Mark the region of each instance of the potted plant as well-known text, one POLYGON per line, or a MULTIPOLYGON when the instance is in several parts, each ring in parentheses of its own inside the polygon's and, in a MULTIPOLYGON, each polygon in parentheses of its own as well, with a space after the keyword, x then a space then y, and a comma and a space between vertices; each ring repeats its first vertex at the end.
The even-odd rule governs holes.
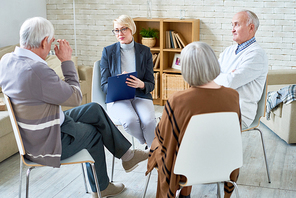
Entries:
POLYGON ((152 30, 150 27, 148 29, 142 28, 139 34, 142 35, 142 44, 148 46, 148 47, 152 47, 154 46, 156 42, 156 38, 160 38, 158 37, 159 31, 159 30, 153 28, 152 30))

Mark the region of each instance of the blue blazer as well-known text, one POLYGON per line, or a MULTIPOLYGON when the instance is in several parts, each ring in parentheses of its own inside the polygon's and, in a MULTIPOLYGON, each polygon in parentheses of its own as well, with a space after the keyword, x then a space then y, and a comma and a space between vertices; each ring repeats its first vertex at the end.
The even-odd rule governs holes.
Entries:
MULTIPOLYGON (((136 88, 136 96, 141 98, 152 99, 150 92, 154 90, 155 83, 154 81, 152 55, 150 51, 150 48, 141 44, 134 42, 135 52, 135 59, 136 65, 137 77, 145 83, 144 89, 136 88)), ((103 92, 107 94, 108 86, 108 77, 117 75, 122 73, 121 68, 121 59, 120 46, 120 42, 116 43, 108 46, 103 49, 102 56, 100 63, 101 73, 101 87, 103 92)))

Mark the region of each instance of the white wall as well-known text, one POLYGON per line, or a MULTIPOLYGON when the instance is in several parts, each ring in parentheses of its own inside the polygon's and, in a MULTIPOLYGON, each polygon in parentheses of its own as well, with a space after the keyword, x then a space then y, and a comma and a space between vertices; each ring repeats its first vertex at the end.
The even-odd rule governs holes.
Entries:
MULTIPOLYGON (((200 19, 200 40, 205 42, 212 46, 218 56, 227 46, 233 44, 231 30, 231 21, 234 14, 243 9, 249 9, 253 11, 258 15, 260 22, 260 26, 256 36, 256 40, 265 50, 269 59, 269 69, 296 69, 296 4, 295 0, 191 0, 152 0, 152 18, 178 18, 180 14, 180 9, 186 10, 185 18, 196 18, 200 19)), ((76 4, 77 49, 78 55, 78 64, 82 64, 92 66, 95 61, 100 59, 103 47, 117 42, 111 32, 114 20, 120 15, 125 14, 135 17, 147 17, 146 6, 147 0, 75 0, 76 4)), ((70 41, 70 43, 74 48, 73 13, 73 0, 47 0, 47 17, 53 24, 55 28, 55 38, 64 38, 70 41)))
POLYGON ((31 17, 40 16, 46 18, 47 14, 46 13, 46 0, 0 0, 0 47, 11 45, 19 43, 19 30, 22 24, 26 19, 31 17))

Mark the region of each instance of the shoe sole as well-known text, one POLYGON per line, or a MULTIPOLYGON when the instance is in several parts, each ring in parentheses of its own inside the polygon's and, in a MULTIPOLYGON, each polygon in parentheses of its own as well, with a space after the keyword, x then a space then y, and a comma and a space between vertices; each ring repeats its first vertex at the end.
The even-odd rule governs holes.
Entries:
POLYGON ((116 194, 110 195, 104 195, 106 196, 101 195, 102 198, 106 198, 116 196, 120 194, 125 190, 125 185, 124 187, 121 191, 116 194))
POLYGON ((131 168, 126 170, 125 168, 125 171, 127 173, 128 173, 132 171, 139 166, 138 165, 137 163, 135 166, 131 167, 131 168))

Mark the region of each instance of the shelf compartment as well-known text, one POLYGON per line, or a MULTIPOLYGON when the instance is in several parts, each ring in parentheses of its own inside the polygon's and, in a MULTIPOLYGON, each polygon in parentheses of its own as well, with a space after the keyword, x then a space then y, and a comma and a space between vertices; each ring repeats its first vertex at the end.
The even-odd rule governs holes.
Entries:
POLYGON ((165 19, 163 22, 163 35, 162 35, 164 39, 162 40, 163 42, 163 46, 167 46, 165 45, 166 39, 166 31, 172 31, 172 30, 177 32, 180 33, 185 40, 187 44, 188 44, 194 41, 199 41, 199 29, 200 23, 199 19, 178 20, 176 19, 165 19))
POLYGON ((153 28, 159 30, 159 38, 156 38, 156 43, 154 47, 150 49, 156 50, 160 50, 160 39, 161 41, 160 35, 161 29, 160 31, 161 26, 160 24, 162 20, 163 19, 155 19, 139 18, 135 18, 132 20, 134 20, 137 30, 135 34, 133 35, 134 39, 137 43, 141 43, 142 37, 140 34, 141 29, 143 28, 148 29, 150 27, 152 30, 153 28))

